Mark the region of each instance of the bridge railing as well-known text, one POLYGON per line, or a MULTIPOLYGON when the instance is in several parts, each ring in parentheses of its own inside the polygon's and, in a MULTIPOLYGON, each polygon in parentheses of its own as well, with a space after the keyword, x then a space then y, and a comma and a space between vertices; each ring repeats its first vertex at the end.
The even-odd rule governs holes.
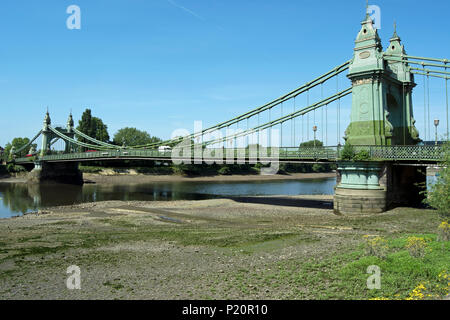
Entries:
POLYGON ((370 160, 386 160, 401 161, 408 160, 417 161, 415 160, 424 161, 439 161, 444 158, 445 154, 445 150, 442 146, 428 145, 414 145, 412 146, 354 146, 355 152, 359 152, 364 150, 368 152, 370 160))
MULTIPOLYGON (((200 155, 205 159, 221 159, 225 161, 230 158, 240 160, 269 160, 278 159, 282 160, 329 161, 334 161, 339 160, 343 147, 339 146, 323 147, 295 147, 263 148, 256 150, 246 148, 234 149, 215 149, 211 148, 203 149, 200 155)), ((38 159, 32 158, 19 158, 14 161, 17 163, 27 163, 38 160, 45 161, 85 161, 99 159, 162 159, 166 160, 177 159, 194 159, 199 156, 198 151, 189 148, 186 150, 177 150, 173 155, 171 150, 165 151, 160 151, 156 149, 132 149, 74 153, 46 155, 38 159)), ((365 150, 369 156, 367 160, 380 161, 403 161, 407 160, 416 161, 439 161, 445 157, 445 151, 442 145, 435 146, 431 145, 419 146, 353 146, 355 153, 365 150)))

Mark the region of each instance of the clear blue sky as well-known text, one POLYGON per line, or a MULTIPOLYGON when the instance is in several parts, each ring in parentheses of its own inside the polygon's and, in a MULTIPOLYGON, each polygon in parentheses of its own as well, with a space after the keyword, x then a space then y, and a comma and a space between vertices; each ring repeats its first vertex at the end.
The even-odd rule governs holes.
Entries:
MULTIPOLYGON (((103 0, 1 0, 0 5, 0 109, 0 147, 17 136, 33 136, 40 128, 48 105, 53 124, 65 124, 71 109, 76 123, 87 106, 107 124, 111 138, 119 128, 130 126, 147 131, 152 135, 168 138, 174 129, 185 128, 192 131, 194 120, 202 120, 205 126, 230 118, 262 104, 306 82, 351 58, 354 41, 364 17, 365 0, 328 1, 307 0, 103 0), (81 8, 81 30, 67 30, 66 25, 66 8, 73 3, 81 8)), ((393 31, 393 21, 397 20, 398 32, 409 54, 429 57, 450 58, 450 42, 448 22, 449 0, 435 1, 370 0, 369 4, 381 6, 382 27, 379 31, 385 48, 393 31)), ((418 92, 415 107, 419 131, 421 130, 420 101, 423 109, 423 88, 422 93, 418 92)), ((438 91, 443 82, 438 82, 430 89, 438 91)), ((438 110, 431 115, 443 118, 443 113, 438 110)), ((349 109, 348 101, 343 101, 343 108, 349 109)), ((347 119, 350 114, 346 113, 341 116, 347 119)))

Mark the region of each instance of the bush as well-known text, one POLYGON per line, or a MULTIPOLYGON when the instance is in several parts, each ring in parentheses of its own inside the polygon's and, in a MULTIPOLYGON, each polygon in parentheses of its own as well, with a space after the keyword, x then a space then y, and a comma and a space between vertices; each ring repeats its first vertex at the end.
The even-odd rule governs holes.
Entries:
POLYGON ((350 161, 354 159, 355 153, 353 146, 349 143, 347 142, 344 146, 341 152, 340 157, 342 160, 346 160, 350 161))
POLYGON ((9 163, 6 168, 9 173, 16 173, 25 172, 27 171, 24 167, 20 165, 16 165, 12 163, 9 163))
POLYGON ((366 161, 370 159, 370 155, 368 151, 366 150, 361 150, 353 156, 353 160, 356 161, 366 161))
POLYGON ((382 259, 386 258, 388 249, 387 240, 386 240, 381 237, 371 237, 367 235, 363 237, 366 239, 366 250, 367 254, 371 256, 375 256, 382 259))
POLYGON ((446 221, 444 221, 439 225, 438 230, 438 240, 441 241, 450 241, 450 224, 446 221))
POLYGON ((439 176, 435 184, 430 187, 426 198, 424 202, 437 210, 440 215, 446 219, 450 218, 450 187, 449 189, 450 181, 450 145, 448 142, 444 147, 444 157, 439 174, 439 176))
POLYGON ((430 249, 429 247, 426 239, 421 237, 417 237, 413 236, 414 237, 410 237, 407 239, 406 248, 409 252, 412 257, 417 258, 423 258, 430 249))
POLYGON ((223 167, 218 170, 218 174, 223 175, 230 175, 231 173, 231 169, 229 167, 225 166, 223 167))

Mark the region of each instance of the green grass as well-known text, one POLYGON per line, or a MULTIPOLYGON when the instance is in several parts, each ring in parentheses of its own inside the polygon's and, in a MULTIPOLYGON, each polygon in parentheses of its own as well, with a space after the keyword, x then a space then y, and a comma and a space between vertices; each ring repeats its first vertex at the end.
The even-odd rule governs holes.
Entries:
POLYGON ((395 298, 406 298, 411 290, 421 283, 427 283, 433 287, 439 283, 438 276, 440 272, 445 271, 450 272, 450 242, 436 242, 436 235, 426 234, 424 235, 414 235, 430 239, 429 246, 431 249, 423 259, 412 257, 405 248, 406 241, 407 237, 404 237, 388 240, 390 253, 386 259, 381 259, 371 256, 362 256, 357 260, 346 265, 339 273, 338 278, 341 284, 339 288, 346 291, 352 291, 355 298, 374 298, 378 297, 395 298), (376 265, 380 267, 381 271, 381 289, 377 290, 368 290, 366 286, 366 282, 368 275, 366 271, 369 265, 376 265))
POLYGON ((268 265, 262 270, 258 270, 245 266, 237 270, 231 274, 220 276, 219 281, 228 283, 239 295, 249 298, 253 298, 251 287, 257 287, 261 291, 278 292, 278 296, 272 298, 279 299, 366 299, 381 297, 393 299, 405 299, 415 287, 422 283, 431 288, 432 293, 441 296, 443 292, 434 287, 439 284, 439 274, 445 270, 450 273, 450 242, 437 242, 434 234, 419 235, 433 240, 429 243, 432 250, 423 259, 411 257, 409 253, 404 247, 409 235, 396 238, 388 239, 389 253, 386 259, 366 255, 364 246, 342 248, 337 252, 331 252, 323 256, 306 259, 293 258, 268 265), (367 274, 367 266, 376 265, 381 268, 381 290, 368 290, 367 285, 367 279, 371 274, 367 274))

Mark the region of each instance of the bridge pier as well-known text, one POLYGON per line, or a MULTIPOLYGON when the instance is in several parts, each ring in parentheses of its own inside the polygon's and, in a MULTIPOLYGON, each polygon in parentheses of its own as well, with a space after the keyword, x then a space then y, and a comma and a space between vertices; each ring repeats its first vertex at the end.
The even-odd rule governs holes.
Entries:
POLYGON ((50 162, 35 162, 35 168, 27 175, 27 182, 33 184, 38 184, 47 182, 54 183, 60 183, 78 185, 83 185, 83 179, 82 172, 78 168, 78 163, 76 162, 48 163, 50 162))
POLYGON ((387 162, 338 162, 337 179, 337 185, 335 189, 334 204, 334 211, 338 214, 352 214, 381 213, 398 206, 420 206, 425 196, 420 192, 424 189, 426 181, 426 173, 423 167, 397 165, 387 162))

